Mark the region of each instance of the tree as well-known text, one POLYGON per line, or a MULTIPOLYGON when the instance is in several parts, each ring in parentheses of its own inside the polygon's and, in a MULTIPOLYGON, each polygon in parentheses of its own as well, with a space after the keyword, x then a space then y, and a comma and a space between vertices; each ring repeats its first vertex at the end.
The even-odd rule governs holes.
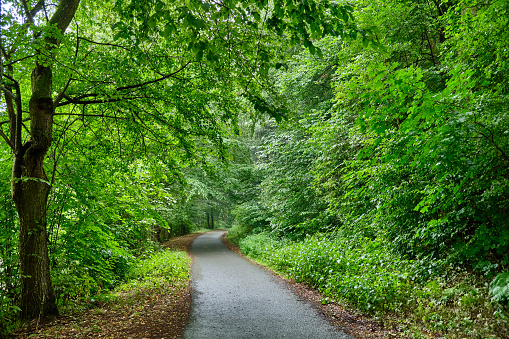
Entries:
POLYGON ((294 43, 303 41, 312 53, 321 53, 310 40, 328 34, 356 34, 350 7, 327 2, 301 1, 277 2, 272 5, 265 1, 252 4, 246 1, 227 1, 211 4, 198 1, 168 3, 161 1, 104 2, 99 5, 91 2, 78 0, 63 0, 52 2, 23 0, 19 3, 11 2, 1 21, 10 30, 2 32, 1 48, 3 57, 2 90, 4 94, 10 132, 1 131, 1 136, 14 153, 11 191, 18 213, 20 226, 19 245, 21 268, 21 306, 23 319, 57 312, 50 274, 47 244, 46 211, 48 195, 57 173, 58 163, 51 170, 51 180, 44 160, 54 140, 54 126, 60 115, 81 117, 82 121, 94 116, 122 126, 127 131, 137 130, 142 144, 149 140, 163 144, 162 156, 173 159, 175 169, 179 169, 179 159, 200 158, 200 140, 208 139, 218 150, 223 149, 221 136, 224 126, 235 126, 239 94, 244 95, 261 111, 280 117, 280 113, 265 102, 259 95, 263 79, 269 68, 278 64, 278 52, 286 42, 285 35, 294 43), (69 26, 74 19, 75 32, 68 32, 69 26), (30 120, 30 128, 24 131, 26 120, 30 120), (28 104, 28 117, 23 109, 28 104))
MULTIPOLYGON (((31 74, 31 94, 29 104, 30 126, 30 139, 24 143, 22 138, 23 110, 20 84, 11 76, 6 74, 2 75, 12 82, 14 93, 4 87, 4 92, 10 99, 6 100, 9 112, 13 112, 12 101, 15 102, 16 109, 15 116, 10 115, 11 129, 11 136, 9 143, 14 153, 11 194, 19 215, 20 225, 19 242, 20 246, 21 296, 21 308, 25 319, 44 314, 58 314, 50 275, 48 251, 47 245, 46 212, 47 199, 50 187, 43 163, 52 141, 53 118, 59 97, 53 100, 53 74, 51 65, 42 56, 52 54, 60 43, 61 39, 74 16, 80 0, 61 0, 46 26, 56 30, 51 34, 42 34, 38 32, 39 49, 35 57, 35 65, 31 74)), ((43 2, 38 3, 33 9, 29 9, 27 3, 23 1, 26 20, 25 28, 27 32, 35 25, 34 17, 42 7, 43 2)), ((2 46, 5 59, 9 61, 10 52, 2 46)))

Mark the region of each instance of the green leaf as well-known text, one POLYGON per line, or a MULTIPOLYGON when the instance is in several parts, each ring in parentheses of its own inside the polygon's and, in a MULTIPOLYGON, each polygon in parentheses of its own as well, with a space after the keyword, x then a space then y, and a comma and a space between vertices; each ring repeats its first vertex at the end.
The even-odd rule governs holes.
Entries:
POLYGON ((171 37, 173 32, 175 28, 175 26, 171 23, 167 23, 165 27, 163 32, 163 36, 168 39, 169 38, 171 37))

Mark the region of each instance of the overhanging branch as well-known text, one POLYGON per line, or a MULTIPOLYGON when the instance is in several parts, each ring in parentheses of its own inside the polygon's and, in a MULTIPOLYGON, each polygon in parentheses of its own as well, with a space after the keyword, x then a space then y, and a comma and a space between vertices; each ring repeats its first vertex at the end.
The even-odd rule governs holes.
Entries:
MULTIPOLYGON (((58 103, 56 107, 59 107, 71 104, 95 104, 116 102, 124 100, 137 99, 143 98, 142 96, 128 97, 124 97, 108 99, 86 100, 82 99, 88 98, 99 97, 101 94, 93 93, 85 94, 74 97, 74 98, 67 94, 61 94, 67 101, 58 103)), ((157 83, 168 79, 175 76, 182 71, 189 65, 194 61, 189 61, 181 67, 176 71, 153 80, 127 86, 118 87, 113 91, 119 92, 127 90, 137 89, 157 83)))
POLYGON ((87 38, 82 37, 78 37, 78 40, 83 40, 88 42, 92 44, 106 46, 115 47, 123 49, 127 51, 129 51, 131 50, 126 47, 121 45, 110 43, 103 43, 94 41, 87 38))
POLYGON ((88 100, 84 100, 73 98, 66 94, 63 94, 63 99, 64 97, 67 101, 59 103, 56 107, 60 107, 65 106, 71 104, 81 105, 96 104, 110 103, 122 101, 127 100, 140 99, 145 97, 141 96, 125 97, 108 99, 88 100))
POLYGON ((53 115, 58 116, 71 116, 90 117, 99 117, 115 119, 124 120, 130 120, 130 119, 123 117, 111 116, 103 114, 91 114, 73 113, 56 113, 53 115))
POLYGON ((5 67, 7 67, 24 60, 30 58, 34 57, 36 55, 29 55, 24 57, 23 57, 19 59, 13 61, 3 65, 5 67))

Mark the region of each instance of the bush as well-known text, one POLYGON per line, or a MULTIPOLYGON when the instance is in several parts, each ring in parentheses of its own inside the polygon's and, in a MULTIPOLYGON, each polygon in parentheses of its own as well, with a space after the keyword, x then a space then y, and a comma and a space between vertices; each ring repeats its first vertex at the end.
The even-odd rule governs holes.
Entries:
POLYGON ((190 280, 190 271, 191 259, 187 256, 186 252, 180 251, 175 251, 165 250, 156 253, 147 258, 141 258, 136 264, 127 276, 129 280, 117 288, 116 292, 128 291, 132 294, 141 295, 148 291, 157 291, 161 293, 171 293, 177 288, 183 287, 190 280))
POLYGON ((509 305, 509 272, 504 272, 497 275, 495 279, 491 282, 490 287, 490 293, 492 296, 491 300, 502 304, 509 305))
POLYGON ((407 296, 410 285, 410 274, 405 270, 407 263, 391 254, 377 242, 364 238, 330 238, 318 235, 308 238, 301 242, 277 241, 265 233, 245 237, 239 243, 241 250, 249 256, 259 259, 273 268, 320 290, 328 297, 339 297, 344 298, 357 305, 360 309, 368 311, 377 309, 384 310, 391 310, 400 306, 407 296))

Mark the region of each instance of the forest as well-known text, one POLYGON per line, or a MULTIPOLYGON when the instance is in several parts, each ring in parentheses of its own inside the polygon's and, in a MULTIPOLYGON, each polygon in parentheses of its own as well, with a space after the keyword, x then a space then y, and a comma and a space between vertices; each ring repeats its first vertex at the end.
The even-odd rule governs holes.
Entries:
POLYGON ((28 320, 47 315, 71 312, 129 280, 140 260, 160 251, 160 244, 172 237, 205 229, 228 228, 228 238, 246 254, 279 273, 316 288, 323 296, 323 303, 338 302, 399 330, 403 337, 508 338, 509 329, 509 0, 124 0, 4 0, 0 2, 0 142, 0 338, 28 320))

